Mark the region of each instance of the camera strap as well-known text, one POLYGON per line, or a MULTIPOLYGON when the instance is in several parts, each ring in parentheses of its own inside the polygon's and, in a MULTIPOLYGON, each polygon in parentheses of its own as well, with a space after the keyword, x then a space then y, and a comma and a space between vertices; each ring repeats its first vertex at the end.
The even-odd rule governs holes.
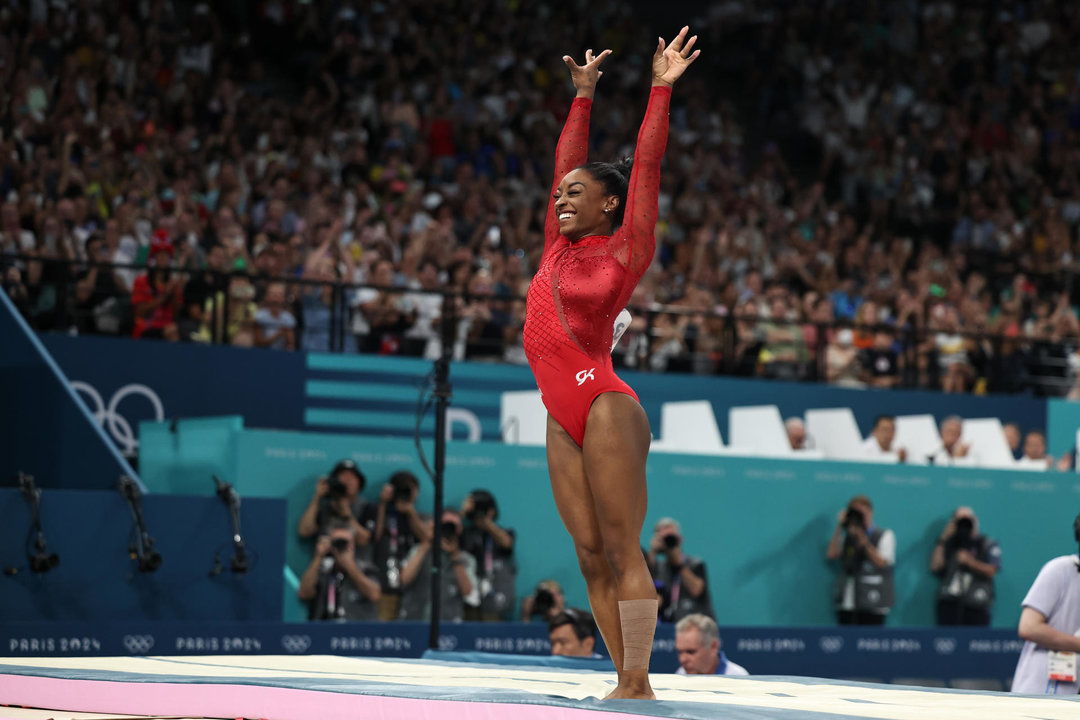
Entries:
POLYGON ((669 596, 669 604, 673 611, 677 608, 681 589, 681 568, 676 570, 675 571, 671 583, 671 588, 669 596))
POLYGON ((489 534, 485 534, 484 539, 484 575, 489 578, 493 576, 494 572, 494 558, 493 537, 489 534))

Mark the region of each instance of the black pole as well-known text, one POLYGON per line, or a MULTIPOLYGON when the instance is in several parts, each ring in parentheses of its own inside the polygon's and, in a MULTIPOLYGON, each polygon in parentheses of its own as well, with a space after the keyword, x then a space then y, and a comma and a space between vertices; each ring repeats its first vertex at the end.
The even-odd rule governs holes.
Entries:
POLYGON ((429 638, 429 649, 438 650, 440 629, 442 570, 441 521, 444 503, 444 475, 446 448, 446 415, 452 392, 452 388, 449 378, 449 369, 456 331, 453 296, 447 293, 443 298, 440 326, 441 350, 439 357, 435 362, 434 384, 435 406, 434 471, 434 497, 431 578, 431 616, 429 638))

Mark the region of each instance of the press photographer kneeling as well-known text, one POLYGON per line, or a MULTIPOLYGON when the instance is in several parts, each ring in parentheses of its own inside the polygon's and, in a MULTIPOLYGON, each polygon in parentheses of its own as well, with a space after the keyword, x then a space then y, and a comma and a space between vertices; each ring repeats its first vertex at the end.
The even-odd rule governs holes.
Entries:
POLYGON ((318 538, 312 559, 301 578, 298 593, 300 599, 309 602, 309 620, 369 621, 378 619, 378 603, 381 594, 377 571, 372 563, 356 559, 353 535, 349 528, 339 527, 318 538))
POLYGON ((873 525, 873 507, 867 495, 857 495, 850 500, 847 507, 838 513, 837 523, 827 548, 826 556, 829 561, 840 560, 841 570, 834 588, 834 600, 839 624, 882 625, 895 600, 893 580, 896 540, 893 531, 873 525))

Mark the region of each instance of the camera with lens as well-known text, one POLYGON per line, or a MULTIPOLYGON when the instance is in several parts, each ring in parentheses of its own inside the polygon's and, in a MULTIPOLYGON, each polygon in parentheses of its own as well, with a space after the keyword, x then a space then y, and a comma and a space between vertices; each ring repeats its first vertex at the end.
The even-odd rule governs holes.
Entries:
POLYGON ((535 593, 533 600, 533 612, 544 616, 548 615, 555 605, 555 597, 553 593, 544 588, 538 588, 535 593))
POLYGON ((663 536, 662 540, 664 549, 667 551, 673 550, 679 547, 681 543, 681 538, 678 534, 672 533, 663 536))
POLYGON ((969 542, 974 533, 974 524, 972 519, 968 517, 962 517, 955 522, 955 535, 958 542, 963 543, 969 542))
POLYGON ((440 529, 440 534, 443 539, 452 541, 458 539, 458 527, 454 522, 442 522, 440 529))
POLYGON ((485 490, 475 490, 470 494, 473 504, 473 508, 468 517, 474 522, 480 518, 486 517, 495 507, 495 501, 493 495, 489 492, 485 490))
POLYGON ((848 530, 857 527, 862 529, 866 529, 866 520, 865 515, 860 509, 849 507, 844 518, 844 527, 848 530))
POLYGON ((331 500, 335 500, 346 497, 348 493, 345 483, 335 474, 330 476, 327 481, 327 490, 326 497, 331 500))
POLYGON ((406 471, 400 471, 391 476, 389 482, 393 489, 393 501, 396 503, 408 503, 412 502, 414 489, 417 483, 415 477, 410 473, 406 471))
POLYGON ((338 553, 346 551, 349 546, 349 540, 343 537, 335 537, 331 539, 331 547, 333 551, 338 553))

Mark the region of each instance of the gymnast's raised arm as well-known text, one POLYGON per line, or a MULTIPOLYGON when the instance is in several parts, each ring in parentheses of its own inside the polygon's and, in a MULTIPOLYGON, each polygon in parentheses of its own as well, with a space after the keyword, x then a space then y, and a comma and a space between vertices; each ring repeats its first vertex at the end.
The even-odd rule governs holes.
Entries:
POLYGON ((668 135, 668 110, 672 85, 698 57, 700 50, 692 50, 698 36, 686 37, 689 28, 685 25, 669 46, 659 37, 652 65, 652 88, 646 113, 638 136, 632 172, 629 180, 625 213, 629 226, 631 245, 627 268, 636 275, 642 274, 652 260, 655 248, 655 229, 658 213, 660 167, 668 135))
POLYGON ((558 224, 555 217, 555 191, 563 177, 569 172, 587 161, 590 113, 596 84, 602 73, 598 68, 611 51, 605 50, 594 57, 591 49, 586 51, 584 66, 580 66, 568 55, 562 58, 570 71, 572 80, 577 92, 568 115, 556 149, 555 169, 545 224, 545 251, 559 235, 558 224))

